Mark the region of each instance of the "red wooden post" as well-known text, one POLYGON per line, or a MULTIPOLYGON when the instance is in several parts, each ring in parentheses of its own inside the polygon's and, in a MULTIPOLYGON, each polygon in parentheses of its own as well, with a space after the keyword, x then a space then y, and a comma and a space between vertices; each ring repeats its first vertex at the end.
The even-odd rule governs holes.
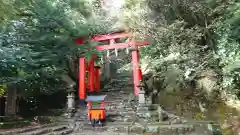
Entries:
POLYGON ((94 58, 93 55, 89 63, 89 71, 88 75, 90 75, 88 77, 89 91, 92 92, 94 91, 94 58))
POLYGON ((88 73, 87 86, 88 91, 91 92, 92 92, 90 89, 90 83, 91 85, 90 79, 91 81, 90 72, 91 72, 89 67, 88 73))
POLYGON ((142 71, 139 67, 138 77, 139 75, 139 81, 142 81, 143 77, 142 75, 142 71))
POLYGON ((79 97, 82 101, 83 100, 86 98, 86 85, 85 80, 86 74, 85 59, 86 58, 82 57, 79 59, 79 97))
POLYGON ((134 92, 135 96, 138 96, 139 88, 138 89, 139 81, 139 72, 138 74, 139 70, 139 60, 138 51, 136 50, 132 50, 131 55, 132 53, 132 61, 133 69, 132 67, 133 73, 133 78, 134 92))
POLYGON ((105 109, 105 106, 104 101, 105 100, 101 101, 101 109, 105 109))
POLYGON ((100 67, 99 66, 95 66, 95 88, 96 92, 100 92, 100 67))
POLYGON ((85 68, 86 66, 86 73, 87 81, 85 81, 86 87, 86 89, 90 90, 89 89, 89 78, 90 80, 89 75, 89 70, 90 72, 89 67, 89 61, 88 64, 86 64, 85 68))
POLYGON ((136 42, 134 36, 133 36, 130 42, 130 44, 132 48, 132 52, 131 53, 132 57, 132 61, 133 79, 134 95, 137 96, 138 96, 139 91, 140 91, 138 86, 140 81, 139 76, 139 57, 138 48, 136 44, 136 42))

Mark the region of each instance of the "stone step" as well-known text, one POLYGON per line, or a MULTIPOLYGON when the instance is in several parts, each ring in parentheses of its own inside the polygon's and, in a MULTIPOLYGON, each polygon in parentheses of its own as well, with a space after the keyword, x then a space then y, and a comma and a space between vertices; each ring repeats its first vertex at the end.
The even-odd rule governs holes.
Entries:
POLYGON ((137 107, 137 111, 139 112, 144 111, 149 111, 149 108, 147 107, 137 107))
POLYGON ((43 128, 34 130, 35 131, 27 132, 25 132, 17 135, 39 135, 51 132, 59 131, 62 130, 67 129, 67 126, 65 125, 59 125, 61 126, 47 127, 43 128))
POLYGON ((114 107, 113 109, 109 108, 111 109, 107 109, 107 114, 108 112, 117 111, 123 112, 126 111, 124 112, 133 111, 133 109, 131 108, 125 108, 115 107, 117 108, 114 107))
MULTIPOLYGON (((107 122, 105 122, 109 125, 120 124, 131 124, 131 123, 134 118, 130 116, 127 116, 127 118, 124 114, 123 117, 118 115, 109 115, 107 119, 107 122), (130 121, 123 121, 129 118, 129 120, 132 120, 130 121), (119 117, 121 118, 118 118, 119 117)), ((210 123, 212 123, 212 125, 220 125, 215 123, 214 123, 211 121, 188 121, 175 123, 174 121, 163 121, 159 122, 148 122, 152 124, 150 125, 171 125, 178 124, 193 125, 206 125, 210 123)), ((90 124, 88 120, 88 118, 83 119, 77 120, 79 122, 87 124, 90 124)))
POLYGON ((107 115, 135 115, 135 112, 133 111, 120 112, 118 111, 110 111, 112 112, 107 112, 107 115))
POLYGON ((86 118, 88 117, 84 118, 78 118, 66 120, 62 120, 61 122, 65 122, 70 123, 76 121, 84 121, 89 118, 86 118))
MULTIPOLYGON (((153 126, 166 127, 179 127, 180 125, 187 126, 191 126, 195 124, 187 123, 175 124, 173 123, 172 125, 170 121, 163 121, 161 122, 147 122, 145 123, 149 126, 153 126)), ((121 126, 132 125, 133 122, 128 122, 118 121, 114 122, 116 121, 112 122, 108 121, 105 123, 105 126, 108 126, 106 127, 111 126, 109 127, 114 126, 121 126)), ((80 124, 83 126, 91 126, 90 123, 90 121, 85 121, 80 124)), ((137 121, 136 123, 138 123, 137 121)))
POLYGON ((127 114, 125 115, 130 114, 131 114, 131 115, 136 113, 132 110, 134 109, 129 109, 127 110, 119 108, 116 109, 111 109, 106 111, 106 114, 109 115, 120 115, 127 114))
POLYGON ((125 97, 121 97, 115 98, 112 97, 108 98, 104 101, 107 102, 107 101, 110 102, 108 101, 113 102, 126 100, 128 99, 125 97))
POLYGON ((113 124, 112 122, 110 126, 110 124, 103 127, 93 127, 90 125, 83 126, 81 129, 84 131, 88 130, 99 131, 105 131, 107 130, 119 132, 128 132, 135 133, 152 132, 167 131, 171 131, 175 132, 179 130, 183 130, 190 131, 194 130, 194 127, 190 125, 182 124, 164 125, 158 125, 150 124, 145 127, 138 125, 130 125, 133 123, 119 123, 113 124))
POLYGON ((69 134, 73 132, 73 129, 69 128, 66 128, 66 129, 58 131, 54 131, 49 133, 41 134, 44 135, 65 135, 69 134))
POLYGON ((145 117, 159 116, 159 113, 156 111, 140 111, 142 112, 137 112, 137 115, 140 116, 144 117, 147 116, 145 117))
POLYGON ((158 110, 159 104, 142 104, 137 106, 139 107, 137 108, 145 108, 149 110, 158 110))
POLYGON ((114 100, 110 101, 108 100, 104 102, 106 103, 104 104, 110 105, 114 105, 118 106, 122 105, 126 106, 130 106, 131 104, 127 102, 129 101, 125 100, 114 100))
POLYGON ((107 100, 103 102, 107 105, 110 104, 119 104, 123 102, 123 100, 119 99, 121 100, 107 100))
POLYGON ((19 129, 17 129, 9 131, 5 131, 4 133, 0 133, 0 135, 13 135, 20 134, 25 132, 29 132, 39 129, 48 127, 52 127, 57 125, 59 124, 53 123, 49 124, 46 124, 38 126, 30 127, 19 129))

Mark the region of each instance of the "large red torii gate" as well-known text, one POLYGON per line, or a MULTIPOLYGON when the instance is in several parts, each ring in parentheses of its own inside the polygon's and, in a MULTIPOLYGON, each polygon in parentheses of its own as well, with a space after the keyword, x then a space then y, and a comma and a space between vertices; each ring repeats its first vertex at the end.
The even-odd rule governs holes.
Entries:
MULTIPOLYGON (((109 44, 104 45, 96 46, 96 50, 99 51, 109 50, 112 49, 116 49, 131 48, 132 62, 133 68, 133 80, 134 92, 135 96, 138 96, 139 89, 138 87, 139 83, 142 78, 141 70, 139 66, 139 54, 138 47, 143 46, 149 45, 149 41, 136 41, 133 33, 131 32, 116 32, 111 34, 103 35, 96 35, 92 37, 90 41, 95 42, 108 42, 109 44), (116 43, 116 39, 117 40, 122 38, 128 38, 126 43, 116 43)), ((86 60, 84 57, 80 57, 79 60, 79 98, 82 100, 86 98, 86 88, 88 88, 90 92, 94 92, 94 91, 98 92, 100 89, 100 67, 96 66, 94 66, 94 56, 92 56, 91 60, 86 65, 86 60), (88 85, 86 82, 86 71, 88 71, 88 85)), ((83 38, 78 38, 75 40, 77 44, 81 44, 84 43, 85 39, 83 38)))

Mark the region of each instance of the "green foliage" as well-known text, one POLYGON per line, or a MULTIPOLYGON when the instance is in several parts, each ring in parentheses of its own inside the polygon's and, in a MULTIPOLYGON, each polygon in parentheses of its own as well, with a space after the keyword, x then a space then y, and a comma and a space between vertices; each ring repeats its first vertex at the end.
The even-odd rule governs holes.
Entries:
POLYGON ((154 69, 164 83, 163 87, 166 88, 180 86, 186 82, 196 79, 202 71, 213 69, 219 76, 219 82, 224 90, 228 90, 236 92, 240 89, 239 78, 240 80, 239 72, 240 50, 239 46, 240 38, 240 29, 239 2, 235 0, 205 0, 201 1, 193 0, 125 0, 124 10, 121 18, 109 17, 106 9, 97 8, 100 4, 96 1, 86 0, 82 1, 76 0, 46 0, 36 1, 32 0, 14 1, 9 1, 3 0, 0 5, 0 19, 3 20, 0 24, 1 29, 0 34, 0 52, 1 56, 0 61, 0 83, 21 85, 21 89, 26 89, 30 91, 37 91, 48 92, 56 89, 56 87, 47 87, 56 84, 62 87, 59 75, 71 71, 76 71, 76 69, 71 69, 67 66, 66 61, 72 60, 71 67, 76 68, 76 58, 83 55, 89 58, 97 50, 89 51, 86 48, 97 45, 87 42, 80 46, 76 46, 73 40, 79 36, 83 36, 87 37, 95 33, 103 33, 107 31, 111 31, 117 19, 123 29, 132 29, 137 32, 137 36, 141 38, 150 37, 152 40, 152 45, 141 50, 144 57, 148 57, 151 61, 154 69), (85 52, 80 54, 79 52, 85 52))
POLYGON ((240 36, 239 38, 240 32, 240 14, 239 16, 240 10, 240 2, 235 1, 231 1, 231 2, 228 7, 225 14, 222 16, 221 23, 218 24, 216 28, 216 33, 218 34, 217 43, 218 50, 217 53, 217 57, 221 59, 220 63, 223 68, 223 81, 222 86, 223 88, 232 92, 239 93, 240 87, 239 81, 240 77, 240 36))
POLYGON ((86 50, 87 47, 95 45, 90 43, 85 43, 78 47, 73 40, 77 37, 86 37, 100 31, 104 31, 104 29, 99 22, 94 20, 92 9, 92 4, 87 1, 81 1, 71 0, 67 1, 47 0, 36 1, 32 0, 24 0, 22 1, 3 1, 0 5, 5 7, 1 9, 0 17, 3 18, 3 24, 1 21, 0 42, 0 52, 1 56, 0 61, 0 82, 13 85, 16 85, 23 90, 36 91, 40 91, 49 93, 63 87, 61 81, 59 81, 59 76, 69 70, 65 63, 72 57, 77 57, 80 55, 84 55, 88 57, 93 53, 86 50), (84 50, 84 54, 78 54, 84 50))
POLYGON ((184 0, 179 1, 173 0, 137 0, 133 1, 127 1, 126 10, 128 18, 126 23, 131 27, 138 30, 139 34, 149 36, 153 38, 151 46, 142 49, 142 54, 149 59, 154 67, 158 77, 162 79, 164 83, 163 87, 167 89, 169 83, 171 89, 188 81, 194 80, 203 71, 211 69, 218 73, 218 80, 224 90, 239 92, 239 58, 240 48, 239 41, 240 7, 239 2, 234 0, 224 1, 226 0, 206 0, 208 1, 184 0), (172 72, 173 69, 176 72, 172 72))
POLYGON ((13 18, 14 18, 14 14, 17 12, 13 5, 14 1, 12 0, 2 0, 0 6, 0 10, 1 8, 0 13, 0 29, 3 28, 4 24, 5 24, 10 20, 13 18))
POLYGON ((0 85, 0 97, 4 95, 5 91, 5 89, 8 87, 5 85, 0 85))
POLYGON ((167 87, 174 87, 179 86, 186 81, 190 81, 195 78, 198 73, 208 68, 214 68, 210 65, 209 61, 213 61, 212 57, 214 53, 213 36, 212 27, 210 27, 211 23, 210 17, 205 13, 209 10, 202 3, 198 3, 193 1, 184 0, 186 1, 165 0, 157 1, 148 1, 144 0, 142 5, 147 5, 147 7, 143 8, 140 5, 141 9, 149 9, 146 17, 146 13, 139 15, 145 23, 137 23, 144 25, 134 29, 139 29, 141 33, 145 33, 153 37, 152 45, 142 50, 142 54, 150 58, 153 66, 154 66, 156 71, 164 81, 164 83, 167 83, 171 86, 164 86, 167 87), (176 76, 170 75, 167 73, 171 73, 173 69, 176 76))

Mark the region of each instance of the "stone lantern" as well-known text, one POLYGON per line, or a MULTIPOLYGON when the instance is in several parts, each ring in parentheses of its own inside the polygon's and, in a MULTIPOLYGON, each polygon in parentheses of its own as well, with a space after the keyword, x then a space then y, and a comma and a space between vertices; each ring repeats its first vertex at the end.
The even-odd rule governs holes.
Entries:
POLYGON ((75 109, 75 92, 74 94, 75 90, 73 89, 73 85, 70 85, 68 88, 67 104, 67 107, 68 111, 67 109, 68 115, 69 116, 71 116, 75 109))

